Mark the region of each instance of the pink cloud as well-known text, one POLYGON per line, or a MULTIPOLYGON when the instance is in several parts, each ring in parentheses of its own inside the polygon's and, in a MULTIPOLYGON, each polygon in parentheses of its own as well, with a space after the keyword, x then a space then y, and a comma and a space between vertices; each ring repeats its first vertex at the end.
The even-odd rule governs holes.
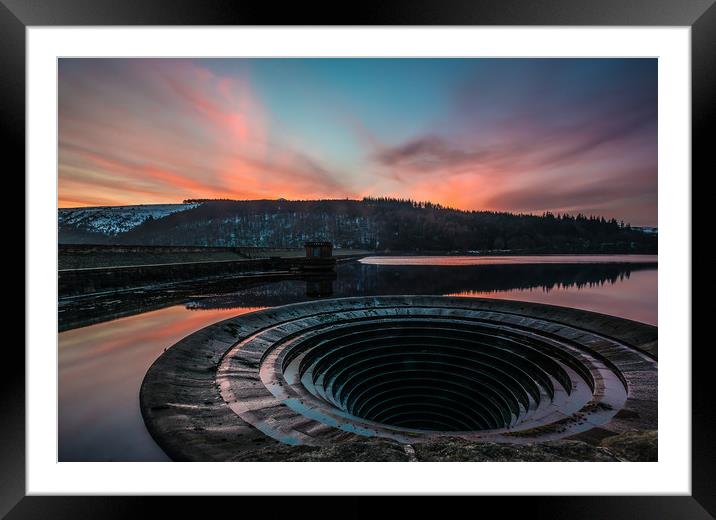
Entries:
POLYGON ((59 203, 77 205, 111 200, 118 204, 179 201, 191 197, 241 198, 274 197, 281 192, 287 197, 329 196, 344 189, 330 172, 307 154, 280 146, 272 146, 268 139, 269 125, 265 113, 247 78, 222 76, 192 62, 181 60, 132 60, 120 74, 72 76, 61 90, 60 109, 60 164, 59 203))

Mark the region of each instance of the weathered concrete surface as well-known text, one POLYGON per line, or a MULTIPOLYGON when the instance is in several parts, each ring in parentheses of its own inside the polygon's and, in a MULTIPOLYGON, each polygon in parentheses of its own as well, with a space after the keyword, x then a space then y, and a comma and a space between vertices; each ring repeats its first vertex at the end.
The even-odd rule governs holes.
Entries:
POLYGON ((607 438, 600 444, 621 459, 629 461, 643 461, 654 462, 658 460, 658 435, 656 431, 648 431, 644 432, 629 432, 612 437, 607 438))
POLYGON ((656 462, 657 442, 656 432, 632 433, 615 436, 600 445, 595 445, 573 440, 560 440, 528 445, 471 442, 460 438, 447 438, 410 445, 384 440, 339 443, 327 446, 298 446, 274 445, 240 453, 233 461, 327 462, 341 461, 346 462, 522 462, 656 462))
POLYGON ((408 462, 412 459, 409 453, 402 444, 383 440, 373 441, 340 442, 325 446, 301 446, 277 445, 244 452, 237 455, 232 461, 248 462, 250 461, 267 462, 271 461, 282 462, 408 462))
MULTIPOLYGON (((241 397, 233 404, 223 398, 216 379, 217 366, 236 345, 287 320, 308 319, 328 322, 336 312, 387 312, 396 307, 426 306, 469 309, 495 319, 516 320, 530 327, 538 326, 555 334, 561 334, 578 343, 582 337, 593 343, 588 348, 598 349, 608 362, 619 365, 629 387, 629 397, 625 405, 608 424, 597 427, 584 426, 584 431, 572 438, 583 441, 573 447, 583 449, 582 444, 596 446, 606 439, 627 432, 640 432, 656 428, 656 381, 657 329, 648 325, 584 311, 529 303, 486 299, 401 296, 392 297, 350 298, 289 305, 226 320, 201 330, 176 344, 157 360, 147 373, 141 392, 141 409, 150 432, 164 450, 175 460, 275 460, 291 451, 297 458, 323 457, 332 460, 349 460, 353 457, 367 457, 371 460, 399 455, 394 451, 368 454, 365 447, 366 437, 322 423, 286 407, 262 384, 258 371, 265 352, 251 350, 241 351, 241 363, 230 366, 224 382, 241 383, 241 397), (278 441, 319 445, 318 450, 327 449, 323 455, 309 446, 291 447, 278 441), (277 435, 277 431, 286 431, 286 436, 277 435), (603 339, 593 340, 595 332, 603 339)), ((517 437, 513 440, 524 447, 508 456, 548 457, 562 455, 541 451, 531 452, 526 446, 534 446, 533 439, 517 437)), ((623 455, 644 454, 650 451, 623 446, 615 440, 614 449, 623 455)), ((488 458, 507 456, 498 450, 479 452, 488 458)), ((424 438, 421 442, 432 442, 445 446, 446 437, 436 439, 424 438)), ((627 456, 613 455, 618 459, 628 460, 627 456)), ((645 444, 656 443, 655 435, 645 444)))

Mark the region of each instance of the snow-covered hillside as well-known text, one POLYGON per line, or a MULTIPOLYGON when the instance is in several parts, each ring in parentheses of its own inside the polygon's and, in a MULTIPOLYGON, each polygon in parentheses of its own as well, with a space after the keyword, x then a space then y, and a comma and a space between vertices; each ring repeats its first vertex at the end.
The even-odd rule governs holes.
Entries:
POLYGON ((78 208, 63 208, 58 211, 58 222, 61 229, 71 227, 75 229, 112 236, 125 232, 141 224, 150 218, 160 219, 174 213, 194 208, 200 204, 170 204, 96 207, 78 208))

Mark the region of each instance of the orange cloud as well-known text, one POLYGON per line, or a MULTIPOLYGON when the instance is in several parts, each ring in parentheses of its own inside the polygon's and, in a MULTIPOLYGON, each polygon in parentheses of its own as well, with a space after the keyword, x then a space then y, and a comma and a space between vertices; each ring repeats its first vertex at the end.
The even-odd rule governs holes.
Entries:
POLYGON ((69 93, 61 97, 60 132, 59 207, 90 205, 100 203, 128 204, 154 202, 178 202, 186 198, 304 198, 340 196, 346 192, 333 175, 304 153, 269 145, 266 116, 247 79, 220 76, 205 68, 187 61, 137 60, 130 67, 136 80, 133 84, 132 102, 109 95, 119 88, 103 77, 87 78, 86 82, 60 91, 69 93))

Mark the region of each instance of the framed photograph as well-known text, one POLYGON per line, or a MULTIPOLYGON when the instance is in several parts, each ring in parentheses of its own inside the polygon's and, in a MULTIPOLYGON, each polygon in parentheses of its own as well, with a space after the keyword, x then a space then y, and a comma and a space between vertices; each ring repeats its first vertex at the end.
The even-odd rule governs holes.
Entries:
MULTIPOLYGON (((711 1, 654 2, 452 2, 367 7, 350 20, 310 18, 313 8, 277 13, 221 2, 152 2, 148 5, 3 0, 1 7, 3 117, 9 152, 25 175, 26 342, 3 383, 7 438, 1 448, 2 512, 7 518, 125 516, 142 503, 129 495, 531 495, 524 505, 549 517, 709 517, 716 514, 708 349, 692 348, 692 170, 707 164, 716 84, 716 9, 711 1)), ((354 501, 356 511, 372 509, 363 498, 354 501)))

